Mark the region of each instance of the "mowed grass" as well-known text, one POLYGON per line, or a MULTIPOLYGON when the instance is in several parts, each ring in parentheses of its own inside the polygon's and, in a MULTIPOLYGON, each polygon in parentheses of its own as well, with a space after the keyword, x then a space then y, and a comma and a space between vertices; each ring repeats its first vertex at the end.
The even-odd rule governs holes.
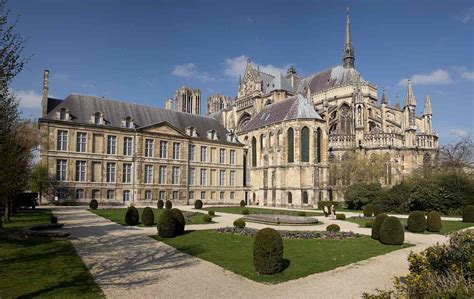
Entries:
MULTIPOLYGON (((89 210, 97 215, 110 220, 118 224, 127 225, 125 222, 125 217, 127 209, 125 208, 116 208, 114 209, 105 209, 89 210)), ((187 223, 188 225, 195 224, 207 224, 213 222, 204 222, 203 217, 206 214, 201 213, 201 214, 193 216, 191 219, 191 223, 187 223)), ((154 214, 154 218, 155 224, 162 213, 165 209, 152 209, 154 214)), ((139 213, 140 221, 141 222, 141 216, 144 208, 138 208, 139 213)), ((139 226, 144 226, 140 222, 139 226)), ((214 215, 210 217, 215 217, 214 215)))
POLYGON ((198 231, 191 231, 175 238, 161 238, 157 236, 152 237, 174 247, 181 251, 218 265, 233 272, 258 282, 275 284, 307 276, 311 274, 330 270, 375 256, 411 246, 406 244, 400 246, 384 245, 366 236, 352 239, 338 240, 320 240, 316 239, 304 240, 292 240, 284 239, 284 256, 286 268, 280 273, 272 275, 262 275, 255 273, 253 265, 253 238, 244 236, 218 233, 214 230, 202 230, 198 231))
POLYGON ((30 298, 34 297, 45 298, 104 298, 103 293, 95 282, 80 258, 76 253, 69 240, 41 241, 33 241, 29 240, 15 241, 7 239, 7 235, 12 228, 18 228, 38 224, 50 223, 51 211, 38 209, 33 212, 29 211, 15 215, 10 222, 3 225, 7 228, 0 232, 0 298, 30 298))
MULTIPOLYGON (((460 221, 450 220, 442 220, 442 227, 440 232, 430 232, 426 231, 423 233, 428 234, 436 234, 447 235, 453 232, 466 228, 470 227, 474 227, 474 223, 468 223, 460 221)), ((351 218, 346 218, 347 219, 344 221, 348 221, 354 223, 359 224, 359 227, 365 227, 365 222, 367 221, 363 219, 351 218)), ((407 219, 403 218, 399 218, 402 222, 404 226, 406 225, 407 221, 407 219)))
MULTIPOLYGON (((244 207, 249 210, 250 214, 277 214, 286 215, 297 216, 300 211, 284 210, 274 209, 260 208, 244 207)), ((204 210, 212 210, 218 213, 218 212, 234 214, 242 214, 241 211, 245 208, 239 207, 210 207, 208 208, 204 208, 204 210)), ((320 216, 325 215, 321 212, 319 212, 305 211, 307 217, 308 216, 320 216)))

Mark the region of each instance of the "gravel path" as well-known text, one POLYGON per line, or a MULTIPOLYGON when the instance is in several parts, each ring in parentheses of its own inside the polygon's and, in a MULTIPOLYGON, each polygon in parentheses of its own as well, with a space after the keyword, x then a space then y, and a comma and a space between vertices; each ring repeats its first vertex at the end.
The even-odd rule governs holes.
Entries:
MULTIPOLYGON (((117 298, 134 296, 138 298, 207 298, 211 296, 221 298, 355 298, 360 296, 361 292, 392 286, 392 277, 406 274, 408 270, 407 255, 412 250, 419 251, 435 243, 447 240, 445 236, 430 234, 425 235, 405 233, 406 241, 417 246, 400 250, 325 272, 312 275, 276 285, 266 285, 249 280, 213 264, 180 252, 164 243, 153 240, 147 236, 156 234, 156 227, 144 228, 122 226, 89 212, 83 208, 62 207, 52 209, 71 234, 71 240, 76 250, 105 294, 109 298, 117 298)), ((341 230, 350 230, 364 234, 370 234, 370 229, 359 228, 357 224, 344 221, 332 220, 322 217, 316 217, 325 224, 314 226, 278 226, 279 229, 308 230, 321 230, 331 223, 336 223, 341 226, 341 230)), ((208 229, 233 225, 233 221, 242 216, 216 212, 218 223, 201 225, 189 225, 185 229, 208 229)), ((248 223, 249 227, 260 228, 269 226, 264 224, 248 223)), ((191 207, 178 207, 184 210, 192 210, 191 207)))

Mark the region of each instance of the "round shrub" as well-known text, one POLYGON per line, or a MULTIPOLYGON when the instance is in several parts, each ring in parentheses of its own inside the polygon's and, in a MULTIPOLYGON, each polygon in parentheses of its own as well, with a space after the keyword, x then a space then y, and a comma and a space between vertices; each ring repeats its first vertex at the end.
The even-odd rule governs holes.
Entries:
POLYGON ((376 216, 384 212, 384 208, 383 205, 377 204, 375 205, 373 205, 373 212, 374 216, 376 216))
POLYGON ((346 219, 346 215, 342 213, 338 213, 340 214, 336 214, 336 219, 339 220, 344 220, 346 219))
POLYGON ((234 227, 240 228, 244 228, 246 226, 246 222, 242 219, 238 219, 233 222, 234 227))
POLYGON ((418 211, 412 211, 414 212, 410 212, 407 222, 407 229, 408 231, 417 233, 426 231, 427 226, 427 222, 425 217, 424 212, 418 211))
POLYGON ((166 209, 161 214, 157 222, 158 235, 161 237, 169 238, 170 237, 174 237, 178 235, 179 228, 179 224, 177 219, 173 216, 172 210, 166 209))
POLYGON ((340 227, 336 224, 331 224, 326 227, 326 231, 331 232, 338 232, 340 231, 340 227))
POLYGON ((212 221, 212 217, 208 215, 204 214, 202 218, 203 218, 203 221, 207 223, 212 221))
POLYGON ((245 201, 243 200, 241 200, 240 203, 240 207, 245 207, 246 205, 245 201))
POLYGON ((165 204, 165 208, 167 209, 171 209, 172 207, 172 202, 170 200, 166 200, 165 204))
POLYGON ((404 241, 404 230, 403 225, 399 219, 395 217, 388 217, 382 224, 380 231, 380 242, 384 244, 391 245, 402 245, 404 241))
POLYGON ((143 209, 141 220, 142 218, 142 223, 146 226, 150 226, 154 224, 154 215, 153 210, 149 207, 147 207, 143 209))
POLYGON ((177 233, 178 235, 183 233, 184 232, 185 224, 186 223, 185 220, 183 213, 178 209, 175 208, 170 210, 173 216, 177 222, 177 233))
POLYGON ((439 213, 435 211, 430 211, 427 215, 427 230, 430 232, 440 232, 442 225, 441 217, 439 213))
POLYGON ((297 215, 300 216, 304 217, 305 215, 306 217, 306 212, 302 211, 298 211, 297 215))
POLYGON ((380 229, 384 221, 389 217, 387 214, 383 213, 378 215, 377 215, 373 221, 372 228, 371 237, 376 240, 379 240, 380 238, 380 229))
POLYGON ((159 209, 163 209, 164 205, 164 204, 163 200, 159 199, 157 203, 157 208, 159 209))
POLYGON ((249 209, 245 208, 241 210, 241 214, 246 215, 248 215, 250 213, 249 209))
POLYGON ((366 220, 364 224, 365 227, 368 228, 372 228, 374 223, 374 220, 368 219, 370 220, 366 220))
POLYGON ((98 201, 95 199, 93 199, 91 200, 89 205, 90 209, 95 210, 98 208, 98 201))
POLYGON ((203 205, 202 201, 198 199, 198 201, 197 199, 194 203, 194 208, 197 209, 201 209, 203 205))
POLYGON ((463 222, 474 223, 474 205, 467 205, 466 207, 465 205, 462 211, 462 214, 463 222))
POLYGON ((372 204, 368 204, 363 207, 363 215, 366 217, 372 217, 374 212, 373 207, 373 205, 372 204))
POLYGON ((209 210, 208 213, 208 215, 213 216, 215 215, 215 212, 213 210, 209 210))
POLYGON ((255 271, 261 274, 274 274, 279 272, 282 270, 283 258, 283 242, 281 237, 279 233, 275 230, 271 228, 265 228, 257 232, 254 239, 253 248, 253 256, 255 271))
POLYGON ((125 223, 130 226, 133 226, 138 224, 139 222, 139 213, 137 209, 133 206, 129 206, 126 212, 125 219, 125 223))

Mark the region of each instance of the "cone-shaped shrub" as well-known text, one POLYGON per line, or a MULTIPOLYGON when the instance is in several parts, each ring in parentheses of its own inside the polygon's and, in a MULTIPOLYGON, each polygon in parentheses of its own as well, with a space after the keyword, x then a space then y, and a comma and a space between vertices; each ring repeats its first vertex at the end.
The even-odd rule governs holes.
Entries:
POLYGON ((176 219, 177 223, 177 233, 178 235, 183 233, 184 232, 185 224, 185 219, 182 213, 179 209, 173 208, 175 209, 171 209, 171 212, 174 218, 176 219))
POLYGON ((407 222, 407 230, 411 232, 419 233, 425 231, 427 227, 427 222, 425 217, 424 212, 418 211, 412 211, 414 212, 410 212, 407 222))
POLYGON ((241 200, 240 203, 240 207, 245 207, 246 205, 245 201, 243 200, 241 200))
POLYGON ((201 209, 203 205, 202 201, 198 199, 198 201, 197 199, 194 203, 194 208, 197 209, 201 209))
POLYGON ((233 223, 234 227, 240 228, 244 228, 246 225, 245 221, 242 219, 236 219, 233 223))
POLYGON ((280 272, 282 270, 283 254, 283 242, 281 237, 279 233, 275 230, 271 228, 265 228, 257 232, 254 239, 253 247, 253 251, 254 263, 255 271, 261 274, 272 274, 280 272))
POLYGON ((133 206, 129 206, 126 212, 125 219, 125 223, 130 226, 133 226, 138 224, 139 222, 139 213, 137 209, 133 206))
POLYGON ((399 219, 395 217, 388 217, 385 221, 384 220, 380 229, 380 242, 384 244, 391 245, 402 245, 404 240, 404 229, 403 225, 399 219))
POLYGON ((164 205, 164 204, 163 200, 159 199, 157 203, 157 208, 159 209, 163 209, 164 205))
POLYGON ((371 237, 374 239, 379 240, 380 238, 380 229, 383 223, 388 217, 388 215, 384 213, 383 213, 376 216, 372 224, 372 230, 371 237))
POLYGON ((172 207, 172 202, 170 200, 166 200, 165 204, 165 208, 167 209, 171 209, 172 207))
POLYGON ((154 224, 154 215, 153 210, 149 207, 147 207, 143 209, 141 220, 142 218, 142 223, 146 226, 150 226, 154 224))
POLYGON ((331 232, 338 232, 340 231, 340 227, 336 224, 331 224, 326 227, 326 231, 331 232))
POLYGON ((95 199, 93 199, 91 200, 89 205, 90 209, 95 210, 98 208, 98 201, 95 199))
POLYGON ((178 228, 179 224, 177 219, 174 216, 171 210, 167 209, 165 209, 161 214, 157 222, 158 235, 161 237, 165 237, 167 238, 174 237, 178 235, 179 227, 178 228))
POLYGON ((430 232, 440 232, 442 225, 441 217, 439 213, 435 211, 430 211, 427 215, 427 230, 430 232))
POLYGON ((374 205, 368 204, 363 207, 363 215, 366 217, 372 217, 374 212, 373 210, 373 206, 374 205))
POLYGON ((468 205, 464 207, 462 212, 463 222, 474 223, 474 205, 468 205))

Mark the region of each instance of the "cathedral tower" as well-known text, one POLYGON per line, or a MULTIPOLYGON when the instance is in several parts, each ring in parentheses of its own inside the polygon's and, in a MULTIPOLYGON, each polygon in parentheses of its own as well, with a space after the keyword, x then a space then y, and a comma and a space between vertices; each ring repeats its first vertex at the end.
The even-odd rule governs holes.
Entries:
POLYGON ((174 101, 174 110, 177 111, 195 114, 200 115, 201 99, 201 91, 198 89, 194 89, 184 86, 176 90, 174 101))
POLYGON ((347 9, 346 18, 345 43, 343 53, 343 67, 346 68, 354 68, 355 56, 355 52, 351 41, 350 22, 349 13, 349 9, 347 9))

